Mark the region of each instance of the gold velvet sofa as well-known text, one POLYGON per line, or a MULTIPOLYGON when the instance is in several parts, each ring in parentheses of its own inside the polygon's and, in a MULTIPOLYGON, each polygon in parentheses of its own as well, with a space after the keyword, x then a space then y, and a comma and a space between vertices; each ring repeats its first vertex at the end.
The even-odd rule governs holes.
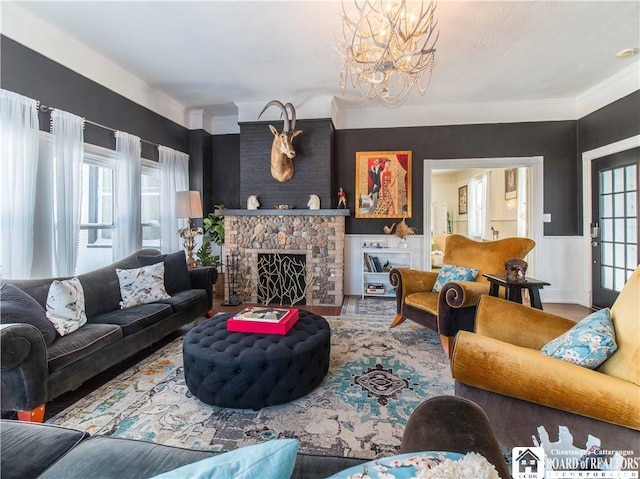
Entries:
POLYGON ((460 330, 473 331, 476 306, 481 295, 489 293, 490 284, 483 274, 504 274, 505 270, 504 264, 507 259, 515 258, 522 259, 536 245, 532 239, 515 237, 492 241, 475 241, 458 234, 446 235, 443 264, 470 267, 480 270, 474 282, 456 281, 445 284, 439 293, 432 291, 438 275, 438 271, 427 271, 405 268, 395 268, 390 271, 390 283, 396 289, 397 313, 391 327, 395 326, 408 319, 440 333, 445 352, 448 356, 454 335, 460 330))
POLYGON ((555 315, 490 296, 482 296, 477 309, 476 332, 460 331, 456 338, 451 360, 452 374, 456 382, 456 394, 478 403, 488 414, 500 440, 510 446, 531 445, 531 436, 536 435, 538 426, 544 426, 550 434, 558 433, 558 425, 567 426, 574 436, 576 446, 584 446, 588 433, 601 439, 603 448, 611 449, 618 448, 634 449, 637 454, 640 443, 640 267, 638 267, 619 295, 611 310, 618 348, 614 354, 595 370, 592 370, 544 355, 540 351, 543 346, 575 325, 574 321, 555 315))

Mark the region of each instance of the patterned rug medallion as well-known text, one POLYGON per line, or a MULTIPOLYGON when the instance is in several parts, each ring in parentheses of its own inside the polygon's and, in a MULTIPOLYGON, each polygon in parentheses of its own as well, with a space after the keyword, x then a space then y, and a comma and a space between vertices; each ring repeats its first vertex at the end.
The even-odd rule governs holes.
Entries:
POLYGON ((307 396, 286 404, 264 408, 259 411, 222 408, 203 404, 189 392, 185 384, 182 363, 182 339, 177 339, 47 422, 85 430, 90 433, 146 440, 158 443, 205 450, 224 451, 274 438, 296 438, 300 440, 300 452, 371 459, 397 453, 407 419, 417 405, 428 397, 453 393, 453 382, 449 370, 449 363, 442 351, 437 333, 408 322, 393 329, 387 328, 395 311, 385 300, 349 297, 345 303, 340 317, 328 317, 332 332, 330 370, 322 384, 307 396))

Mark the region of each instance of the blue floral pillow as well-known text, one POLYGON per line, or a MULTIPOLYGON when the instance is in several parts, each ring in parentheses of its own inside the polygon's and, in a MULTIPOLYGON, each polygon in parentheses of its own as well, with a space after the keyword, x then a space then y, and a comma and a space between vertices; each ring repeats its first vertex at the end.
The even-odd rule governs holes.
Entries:
POLYGON ((546 344, 541 350, 543 354, 591 369, 597 368, 617 350, 614 327, 610 317, 610 311, 608 307, 591 314, 579 322, 573 327, 562 335, 546 344))
POLYGON ((439 292, 445 283, 452 281, 474 281, 479 271, 476 269, 460 266, 444 264, 443 265, 439 273, 432 291, 439 292))

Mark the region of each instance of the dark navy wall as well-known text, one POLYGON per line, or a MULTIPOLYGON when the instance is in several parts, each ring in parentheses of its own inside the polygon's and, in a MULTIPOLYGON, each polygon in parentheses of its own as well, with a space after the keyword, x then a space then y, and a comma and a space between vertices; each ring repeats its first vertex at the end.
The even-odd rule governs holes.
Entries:
MULTIPOLYGON (((94 122, 138 136, 142 139, 184 152, 189 152, 189 133, 188 129, 130 100, 18 43, 8 37, 0 36, 0 84, 3 88, 40 101, 42 104, 70 112, 94 122)), ((87 124, 85 128, 85 142, 115 150, 115 138, 113 132, 87 124)), ((158 159, 157 148, 143 142, 143 158, 158 159)), ((41 130, 49 131, 50 114, 39 113, 41 130)))
POLYGON ((273 135, 267 125, 271 123, 280 131, 282 127, 282 122, 261 122, 240 124, 240 207, 245 208, 248 195, 257 195, 262 208, 272 208, 278 205, 284 204, 306 209, 310 194, 319 195, 322 208, 331 208, 331 192, 333 137, 333 127, 330 119, 319 119, 317 120, 297 120, 296 129, 303 132, 292 141, 296 152, 294 163, 295 173, 291 180, 281 183, 273 178, 270 171, 270 155, 273 135))
MULTIPOLYGON (((413 215, 408 224, 417 228, 419 234, 423 233, 423 159, 443 159, 544 156, 544 211, 552 214, 553 222, 545 224, 545 235, 576 235, 578 230, 576 218, 577 205, 576 162, 576 151, 577 125, 575 121, 554 122, 541 122, 401 128, 342 130, 336 131, 336 159, 338 180, 348 192, 350 209, 354 209, 355 172, 353 167, 356 151, 401 150, 411 150, 413 159, 412 185, 413 189, 412 205, 413 215)), ((347 223, 347 232, 362 234, 380 234, 384 225, 388 224, 389 220, 356 219, 352 216, 347 223)))

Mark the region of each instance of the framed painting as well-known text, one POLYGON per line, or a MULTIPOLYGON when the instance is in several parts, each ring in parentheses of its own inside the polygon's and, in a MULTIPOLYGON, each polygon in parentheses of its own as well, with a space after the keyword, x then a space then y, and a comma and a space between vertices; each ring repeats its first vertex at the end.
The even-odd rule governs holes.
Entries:
POLYGON ((517 168, 512 168, 510 169, 505 169, 505 199, 512 199, 517 197, 517 168))
POLYGON ((412 218, 411 189, 412 151, 378 151, 376 152, 357 152, 355 169, 356 189, 356 218, 412 218))
POLYGON ((468 205, 467 197, 468 189, 467 184, 458 188, 458 213, 462 215, 468 213, 468 205))

